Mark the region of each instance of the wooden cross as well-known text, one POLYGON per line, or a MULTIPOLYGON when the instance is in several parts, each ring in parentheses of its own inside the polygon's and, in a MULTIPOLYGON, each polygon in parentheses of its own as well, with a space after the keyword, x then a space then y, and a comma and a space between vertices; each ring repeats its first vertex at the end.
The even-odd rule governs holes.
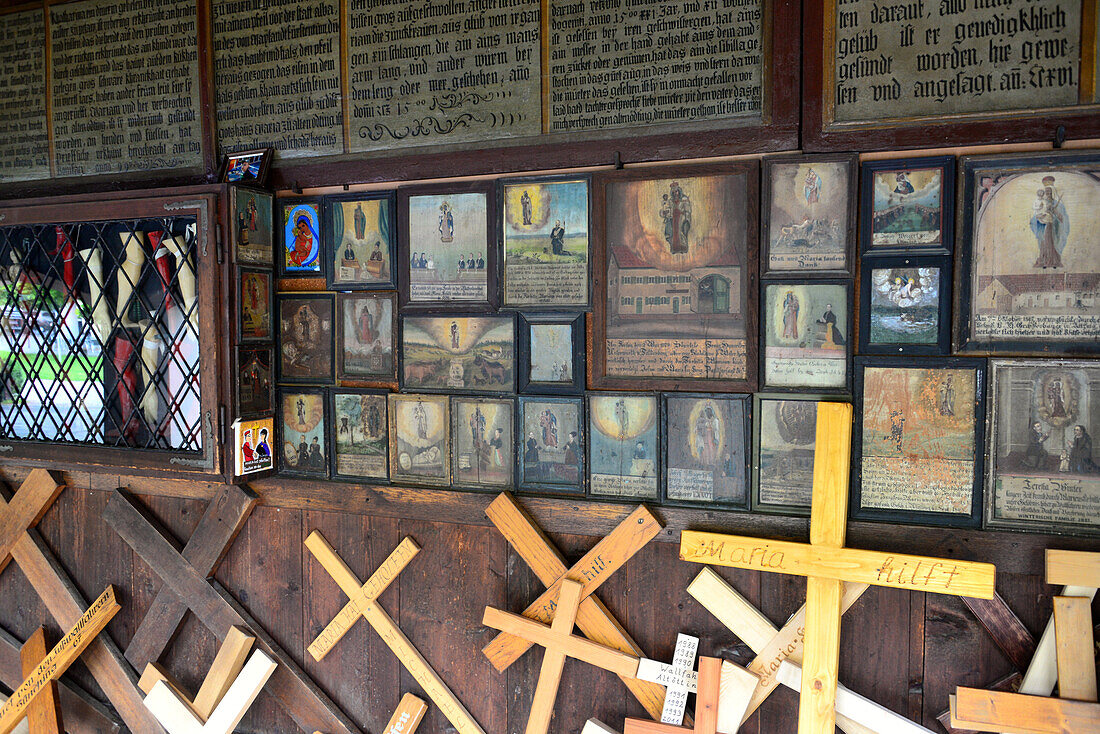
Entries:
POLYGON ((691 728, 639 719, 627 718, 624 723, 624 734, 713 734, 717 732, 722 662, 719 658, 709 657, 700 657, 694 726, 691 728))
POLYGON ((427 707, 424 701, 411 693, 405 693, 384 729, 382 734, 414 734, 427 711, 427 707))
MULTIPOLYGON (((116 599, 113 586, 108 586, 105 590, 81 616, 59 643, 48 653, 44 655, 23 682, 0 709, 0 734, 9 734, 26 715, 36 697, 45 692, 48 697, 50 685, 81 655, 121 608, 116 599)), ((55 725, 59 723, 56 717, 51 721, 55 725)), ((45 719, 51 719, 47 711, 45 719)))
MULTIPOLYGON (((646 507, 639 506, 571 568, 567 568, 565 559, 534 521, 517 503, 509 493, 503 492, 486 509, 486 514, 514 549, 548 589, 523 612, 524 616, 546 623, 551 621, 556 597, 561 580, 568 577, 583 584, 582 597, 576 622, 583 634, 593 641, 639 657, 645 657, 642 648, 630 637, 608 609, 592 592, 661 531, 663 525, 646 507)), ((498 671, 503 671, 531 646, 526 640, 500 633, 482 650, 498 671)), ((654 720, 662 717, 665 690, 657 684, 635 678, 621 679, 654 720)))
MULTIPOLYGON (((47 506, 50 502, 32 498, 56 497, 63 487, 47 470, 33 470, 24 481, 16 497, 7 502, 7 490, 0 490, 0 548, 6 548, 57 624, 64 630, 75 626, 89 605, 36 531, 16 520, 16 516, 35 520, 44 514, 44 509, 29 509, 27 505, 47 506)), ((137 677, 109 635, 101 635, 92 640, 82 656, 82 660, 118 714, 132 731, 153 734, 163 732, 162 727, 144 706, 137 684, 137 677)), ((8 561, 6 554, 0 561, 0 568, 8 561)))
POLYGON ((177 684, 165 670, 155 663, 147 665, 138 685, 148 698, 157 683, 163 681, 176 697, 185 703, 200 721, 207 721, 245 665, 248 654, 256 640, 241 627, 232 627, 223 641, 207 674, 194 699, 189 699, 183 692, 182 687, 177 684))
POLYGON ((350 600, 308 648, 313 658, 320 661, 360 616, 376 630, 400 661, 460 734, 484 734, 483 730, 424 658, 380 605, 376 599, 418 552, 419 548, 411 538, 406 537, 367 581, 362 584, 319 531, 313 531, 304 543, 350 600))
POLYGON ((989 598, 994 594, 994 565, 844 548, 852 418, 852 406, 839 403, 820 403, 818 414, 809 544, 765 540, 748 537, 686 531, 681 536, 681 556, 683 560, 807 576, 807 591, 805 637, 810 641, 804 651, 798 734, 832 734, 835 730, 842 582, 873 584, 913 590, 989 598))
POLYGON ((186 605, 204 625, 220 639, 234 626, 243 627, 257 639, 257 647, 277 663, 268 691, 303 731, 323 731, 329 734, 360 734, 358 729, 309 678, 298 665, 263 629, 234 598, 213 579, 208 579, 205 571, 192 565, 178 549, 170 535, 127 494, 115 489, 103 512, 103 517, 135 552, 172 590, 178 599, 186 600, 186 605))
POLYGON ((556 601, 553 622, 548 626, 528 618, 486 606, 482 624, 523 639, 530 645, 537 644, 545 648, 539 677, 526 728, 526 734, 546 734, 552 716, 565 659, 573 657, 615 673, 621 677, 635 677, 639 659, 614 648, 602 645, 572 633, 583 592, 582 583, 565 577, 560 584, 560 593, 556 601))
MULTIPOLYGON (((50 680, 32 700, 27 710, 26 719, 31 734, 61 734, 65 731, 60 700, 59 687, 56 680, 50 680)), ((46 657, 48 652, 44 627, 39 627, 21 648, 21 665, 23 677, 29 677, 46 657)))
POLYGON ((665 686, 665 700, 660 719, 662 723, 680 726, 683 722, 688 694, 697 690, 697 674, 694 670, 699 638, 680 633, 677 637, 672 664, 667 664, 644 658, 640 660, 636 677, 665 686))

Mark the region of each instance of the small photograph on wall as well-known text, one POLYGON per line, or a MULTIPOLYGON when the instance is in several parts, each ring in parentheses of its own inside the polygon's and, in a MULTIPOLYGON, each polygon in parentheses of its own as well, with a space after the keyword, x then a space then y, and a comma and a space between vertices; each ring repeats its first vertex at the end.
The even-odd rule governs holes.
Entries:
POLYGON ((617 393, 601 393, 588 395, 589 477, 589 489, 591 495, 630 498, 658 499, 658 448, 659 405, 656 395, 617 393))
POLYGON ((273 277, 271 271, 258 269, 241 267, 239 271, 238 291, 239 299, 238 342, 244 343, 270 342, 275 338, 272 326, 273 298, 273 277))
POLYGON ((852 269, 851 260, 854 241, 856 212, 858 156, 854 154, 798 156, 765 158, 763 164, 763 269, 765 274, 832 275, 849 275, 852 269))
POLYGON ((851 347, 850 285, 845 282, 766 282, 763 292, 763 384, 768 388, 811 388, 815 390, 847 391, 849 383, 849 358, 851 347))
POLYGON ((402 384, 404 389, 452 391, 459 390, 504 393, 512 393, 515 388, 515 355, 514 320, 512 316, 404 316, 402 320, 402 384))
POLYGON ((871 354, 946 354, 950 349, 950 266, 947 257, 920 257, 904 258, 890 257, 865 260, 862 265, 862 286, 860 322, 860 352, 871 354))
POLYGON ((749 395, 708 395, 667 393, 663 395, 665 428, 664 432, 665 496, 667 501, 727 505, 737 507, 748 507, 747 428, 749 424, 749 395))
POLYGON ((319 275, 323 273, 321 255, 322 239, 322 198, 297 198, 293 199, 279 199, 277 203, 281 216, 281 254, 278 259, 280 274, 285 277, 308 276, 319 275))
POLYGON ((1100 236, 1100 153, 1071 151, 1063 154, 963 158, 962 236, 956 286, 958 296, 956 337, 959 350, 983 353, 1006 351, 1049 355, 1100 352, 1100 236))
POLYGON ((862 165, 861 230, 861 251, 865 253, 910 253, 950 254, 953 244, 954 158, 950 156, 866 162, 862 165))
POLYGON ((266 180, 274 150, 269 148, 226 154, 222 166, 222 183, 237 183, 263 186, 266 180))
POLYGON ((326 239, 325 258, 327 285, 330 290, 391 289, 395 287, 394 264, 394 246, 396 241, 395 196, 394 192, 382 192, 326 197, 324 202, 326 239))
POLYGON ((1080 535, 1100 535, 1100 454, 1094 440, 1100 433, 1100 364, 1088 361, 1058 360, 996 360, 990 360, 991 377, 989 423, 989 468, 986 491, 986 526, 1080 535))
POLYGON ((521 396, 519 400, 519 427, 518 446, 519 470, 519 490, 567 494, 584 494, 584 453, 585 441, 582 398, 531 397, 521 396))
POLYGON ((490 183, 474 185, 403 189, 397 193, 404 235, 400 266, 403 276, 400 293, 402 305, 446 305, 451 304, 488 306, 496 303, 497 268, 496 248, 490 246, 490 219, 495 190, 490 183))
POLYGON ((271 267, 274 261, 273 214, 273 196, 268 193, 240 187, 231 187, 231 196, 233 216, 234 250, 237 263, 260 265, 271 267))
POLYGON ((452 397, 451 404, 452 485, 478 488, 509 488, 513 485, 514 469, 513 453, 514 441, 514 402, 510 399, 505 400, 475 397, 452 397))
POLYGON ((981 388, 985 380, 984 360, 911 358, 899 361, 881 357, 857 358, 856 384, 862 408, 856 411, 856 437, 859 449, 854 451, 850 516, 856 519, 883 519, 901 522, 975 527, 981 524, 982 437, 980 429, 986 408, 981 388))
POLYGON ((287 389, 280 392, 280 432, 281 442, 279 467, 281 473, 315 477, 327 477, 329 473, 326 404, 324 390, 299 390, 287 389))
POLYGON ((396 332, 396 299, 394 294, 353 294, 339 293, 336 298, 338 376, 342 379, 391 382, 396 380, 396 372, 394 348, 396 332))
POLYGON ((388 433, 387 393, 345 389, 335 389, 331 391, 333 423, 333 456, 332 473, 334 477, 358 479, 384 480, 388 478, 388 433))
POLYGON ((806 515, 810 513, 818 403, 829 398, 819 395, 795 394, 790 395, 758 394, 754 398, 754 415, 753 511, 800 515, 806 515))
POLYGON ((333 326, 334 294, 283 293, 278 295, 278 310, 280 322, 279 347, 279 383, 330 384, 334 383, 333 355, 334 347, 333 326))
POLYGON ((519 318, 519 345, 520 349, 519 392, 550 394, 579 394, 583 392, 585 381, 584 358, 584 314, 521 314, 519 318))
POLYGON ((438 485, 448 485, 450 481, 449 400, 447 395, 389 394, 390 440, 390 477, 392 482, 438 485))
POLYGON ((273 409, 274 361, 274 350, 270 348, 247 348, 239 347, 236 351, 238 368, 236 381, 238 414, 242 416, 271 413, 273 409))
POLYGON ((587 178, 575 179, 552 179, 508 180, 501 183, 502 227, 504 251, 503 305, 507 307, 562 308, 585 308, 589 302, 589 182, 587 178))

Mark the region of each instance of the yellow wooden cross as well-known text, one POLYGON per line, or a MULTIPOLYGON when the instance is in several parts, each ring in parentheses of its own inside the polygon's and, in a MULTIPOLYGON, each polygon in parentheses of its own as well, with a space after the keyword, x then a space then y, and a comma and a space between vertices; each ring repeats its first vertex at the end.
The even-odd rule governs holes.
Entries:
POLYGON ((862 583, 914 590, 984 598, 993 598, 995 571, 994 565, 845 548, 852 414, 851 405, 836 403, 821 403, 818 412, 809 544, 691 531, 682 532, 680 553, 682 560, 806 576, 807 584, 805 639, 798 733, 803 734, 831 734, 835 731, 837 679, 843 582, 862 583))

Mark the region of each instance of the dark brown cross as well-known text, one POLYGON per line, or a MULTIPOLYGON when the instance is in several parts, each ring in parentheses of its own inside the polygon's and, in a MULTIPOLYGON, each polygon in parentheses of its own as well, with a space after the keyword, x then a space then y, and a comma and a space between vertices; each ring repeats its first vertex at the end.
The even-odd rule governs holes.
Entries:
POLYGON ((312 681, 297 664, 217 581, 208 578, 209 570, 192 565, 166 531, 127 494, 115 489, 103 512, 104 519, 164 582, 178 599, 185 600, 186 606, 221 642, 233 626, 243 627, 257 638, 256 646, 275 660, 278 665, 265 688, 304 732, 322 731, 331 734, 360 734, 359 730, 312 681))

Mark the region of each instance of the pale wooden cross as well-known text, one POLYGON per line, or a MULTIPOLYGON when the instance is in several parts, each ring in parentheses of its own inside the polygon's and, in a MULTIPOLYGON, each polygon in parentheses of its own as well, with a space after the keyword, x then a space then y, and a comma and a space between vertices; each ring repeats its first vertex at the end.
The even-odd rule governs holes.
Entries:
POLYGON ((9 734, 26 715, 33 701, 73 663, 77 660, 121 608, 116 599, 113 586, 109 586, 89 607, 57 645, 42 658, 22 683, 0 709, 0 734, 9 734))
POLYGON ((366 582, 362 584, 319 531, 314 530, 305 540, 306 546, 350 600, 307 649, 314 658, 320 661, 361 616, 382 638, 403 665, 443 713, 460 734, 485 734, 480 726, 377 601, 378 597, 419 551, 417 544, 407 536, 366 582))
POLYGON ((637 657, 572 634, 583 591, 582 583, 565 577, 561 582, 553 619, 549 626, 525 617, 486 606, 483 618, 484 625, 523 639, 530 645, 537 644, 545 648, 539 678, 528 719, 526 734, 547 734, 566 657, 573 657, 615 673, 621 677, 635 677, 639 661, 637 657))
POLYGON ((256 639, 242 628, 234 625, 227 633, 210 668, 193 700, 184 693, 182 688, 162 667, 155 663, 148 664, 139 682, 139 686, 148 698, 157 683, 163 681, 176 697, 186 704, 198 719, 204 722, 209 719, 214 710, 244 667, 249 653, 256 639))
MULTIPOLYGON (((57 680, 50 680, 40 691, 31 702, 27 710, 26 719, 31 734, 62 734, 65 730, 57 680)), ((28 678, 48 654, 44 627, 39 627, 21 648, 22 675, 28 678)))
POLYGON ((414 734, 427 711, 427 706, 423 700, 410 693, 405 693, 383 731, 382 734, 414 734))
POLYGON ((639 719, 627 718, 624 723, 624 734, 716 734, 718 723, 722 660, 718 658, 704 656, 699 659, 695 716, 694 724, 691 728, 639 719))
POLYGON ((682 560, 806 576, 807 590, 805 636, 808 641, 804 654, 798 734, 831 734, 835 731, 837 678, 843 582, 870 584, 964 596, 993 597, 995 568, 992 564, 959 561, 844 548, 853 408, 846 403, 819 403, 809 544, 691 531, 682 532, 680 553, 682 560))
POLYGON ((678 632, 672 663, 668 664, 644 658, 640 660, 636 677, 665 687, 665 701, 661 716, 661 723, 679 726, 683 723, 688 695, 697 689, 697 674, 695 670, 695 659, 700 638, 678 632))
MULTIPOLYGON (((486 509, 486 515, 547 588, 545 592, 523 612, 524 616, 546 623, 551 621, 560 581, 567 577, 584 584, 576 624, 590 640, 644 658, 643 651, 593 592, 601 584, 660 532, 664 525, 644 506, 637 507, 572 567, 567 567, 564 557, 509 493, 503 492, 486 509)), ((503 671, 531 646, 526 640, 500 633, 482 650, 497 671, 503 671)), ((622 678, 625 685, 653 718, 661 718, 665 693, 661 686, 636 678, 622 678)))

